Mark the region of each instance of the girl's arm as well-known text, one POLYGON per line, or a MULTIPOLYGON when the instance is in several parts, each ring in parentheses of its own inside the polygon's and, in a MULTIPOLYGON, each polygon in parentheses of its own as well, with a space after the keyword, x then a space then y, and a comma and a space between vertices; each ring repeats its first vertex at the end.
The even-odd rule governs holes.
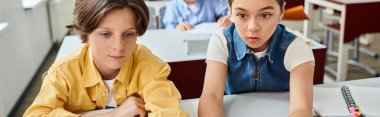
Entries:
POLYGON ((315 62, 311 61, 302 64, 298 66, 291 70, 290 77, 290 107, 289 116, 292 117, 312 117, 312 107, 313 87, 313 81, 314 67, 314 63, 315 62))
POLYGON ((202 94, 200 98, 198 110, 198 113, 199 117, 223 117, 224 113, 223 112, 223 99, 225 86, 227 70, 227 66, 223 63, 209 60, 211 61, 207 61, 207 65, 204 84, 202 94))

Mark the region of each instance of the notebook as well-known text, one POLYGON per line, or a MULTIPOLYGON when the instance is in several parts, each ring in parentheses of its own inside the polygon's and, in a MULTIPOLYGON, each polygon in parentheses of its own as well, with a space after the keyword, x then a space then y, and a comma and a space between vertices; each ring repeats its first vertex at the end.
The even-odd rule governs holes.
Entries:
POLYGON ((380 117, 380 87, 368 87, 347 85, 340 87, 336 88, 322 87, 314 87, 313 103, 314 111, 322 116, 332 116, 336 117, 345 116, 349 116, 351 115, 348 108, 351 106, 359 106, 363 114, 367 117, 380 117))

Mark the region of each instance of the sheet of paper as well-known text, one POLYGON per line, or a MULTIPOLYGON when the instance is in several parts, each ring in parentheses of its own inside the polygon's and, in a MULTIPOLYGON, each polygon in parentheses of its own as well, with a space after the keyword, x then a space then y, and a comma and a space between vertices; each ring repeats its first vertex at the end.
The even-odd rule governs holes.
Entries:
POLYGON ((195 26, 194 27, 192 30, 186 31, 187 33, 200 34, 210 34, 210 35, 214 33, 218 30, 222 30, 224 28, 220 26, 218 26, 220 25, 215 22, 204 22, 206 23, 202 23, 195 26))

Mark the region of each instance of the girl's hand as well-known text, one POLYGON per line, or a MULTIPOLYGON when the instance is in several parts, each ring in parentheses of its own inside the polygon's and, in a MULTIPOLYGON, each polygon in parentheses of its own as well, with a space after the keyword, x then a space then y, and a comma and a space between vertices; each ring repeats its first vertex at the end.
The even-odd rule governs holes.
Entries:
POLYGON ((144 101, 140 98, 133 96, 131 96, 127 98, 118 108, 113 111, 113 115, 116 117, 145 117, 146 113, 146 111, 144 105, 145 105, 144 101))

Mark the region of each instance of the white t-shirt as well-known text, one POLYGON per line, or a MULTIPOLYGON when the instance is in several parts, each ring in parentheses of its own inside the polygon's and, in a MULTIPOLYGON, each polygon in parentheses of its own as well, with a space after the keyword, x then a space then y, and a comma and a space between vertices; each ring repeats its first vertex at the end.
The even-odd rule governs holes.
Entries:
POLYGON ((189 8, 192 13, 195 14, 197 11, 198 13, 199 8, 198 8, 196 3, 188 5, 189 8))
MULTIPOLYGON (((297 66, 310 61, 315 61, 314 58, 313 53, 311 49, 303 40, 304 39, 297 38, 289 45, 286 51, 284 59, 284 65, 286 69, 286 70, 290 72, 293 68, 297 67, 297 66)), ((207 54, 207 60, 205 61, 210 61, 210 60, 219 62, 223 63, 227 65, 228 55, 229 57, 226 37, 224 35, 222 30, 216 32, 216 34, 213 34, 211 38, 210 39, 207 54)), ((263 50, 265 51, 254 53, 252 50, 251 52, 256 56, 257 60, 266 55, 266 51, 267 49, 263 50)))
POLYGON ((107 105, 105 106, 112 107, 116 108, 117 106, 117 104, 114 98, 113 97, 114 93, 113 95, 113 84, 115 80, 116 79, 111 79, 113 80, 103 80, 103 81, 107 87, 109 92, 109 94, 107 98, 107 105))

